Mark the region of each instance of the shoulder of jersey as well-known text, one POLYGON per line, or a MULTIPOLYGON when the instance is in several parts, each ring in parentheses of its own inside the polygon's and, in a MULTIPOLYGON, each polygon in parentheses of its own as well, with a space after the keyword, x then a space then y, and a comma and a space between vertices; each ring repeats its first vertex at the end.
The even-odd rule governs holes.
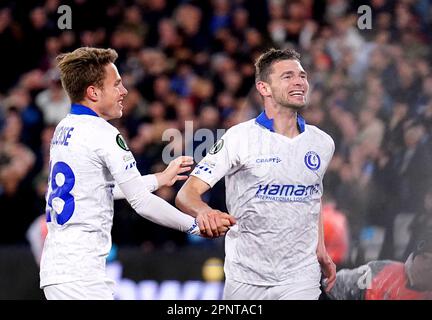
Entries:
POLYGON ((117 129, 108 122, 103 119, 96 117, 90 117, 86 119, 80 119, 81 130, 84 129, 83 132, 85 134, 90 138, 92 138, 100 142, 106 141, 107 137, 115 136, 119 133, 117 129))
POLYGON ((323 139, 328 142, 329 145, 334 145, 334 142, 331 136, 322 130, 317 127, 316 126, 307 124, 307 128, 313 135, 317 135, 319 138, 323 139))
POLYGON ((242 122, 231 127, 227 130, 227 134, 229 131, 231 134, 236 133, 240 133, 243 131, 249 130, 255 123, 255 119, 252 119, 244 122, 242 122))
POLYGON ((251 130, 253 130, 254 119, 253 119, 235 125, 231 127, 228 129, 223 137, 224 140, 229 143, 228 140, 232 143, 239 143, 237 142, 241 141, 244 143, 249 139, 251 134, 251 130))

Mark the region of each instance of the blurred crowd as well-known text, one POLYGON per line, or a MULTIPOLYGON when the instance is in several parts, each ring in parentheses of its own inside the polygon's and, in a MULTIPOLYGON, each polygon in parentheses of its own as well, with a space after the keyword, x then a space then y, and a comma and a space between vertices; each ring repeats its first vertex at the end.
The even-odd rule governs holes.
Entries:
MULTIPOLYGON (((26 243, 25 233, 32 222, 44 212, 50 138, 56 125, 69 111, 69 100, 62 89, 54 59, 57 54, 83 46, 111 47, 119 53, 117 65, 129 93, 124 102, 124 116, 112 123, 122 132, 136 158, 138 169, 144 174, 163 170, 162 152, 169 142, 162 138, 166 129, 177 128, 183 135, 181 141, 175 140, 175 146, 181 152, 206 143, 210 146, 215 140, 203 141, 185 134, 186 121, 193 121, 193 130, 226 128, 254 117, 261 112, 261 101, 254 87, 254 60, 269 47, 298 49, 311 86, 309 105, 302 113, 307 122, 328 132, 335 141, 336 151, 324 180, 326 204, 346 221, 342 234, 347 237, 338 261, 340 265, 358 265, 368 259, 367 244, 381 234, 378 251, 373 258, 405 260, 417 230, 432 226, 432 3, 428 0, 377 0, 363 1, 333 0, 195 0, 115 0, 102 1, 74 0, 68 1, 46 0, 42 1, 2 1, 0 7, 0 71, 0 207, 2 226, 0 244, 26 243), (72 10, 72 29, 59 29, 57 7, 66 3, 72 10), (361 4, 369 5, 372 13, 371 29, 360 29, 357 24, 360 14, 356 11, 361 4)), ((138 245, 148 249, 163 246, 174 247, 195 243, 186 235, 157 226, 137 216, 126 202, 116 201, 112 241, 119 245, 138 245)), ((224 186, 222 181, 205 196, 213 207, 225 210, 224 186)), ((172 203, 179 186, 159 189, 157 194, 172 203)))

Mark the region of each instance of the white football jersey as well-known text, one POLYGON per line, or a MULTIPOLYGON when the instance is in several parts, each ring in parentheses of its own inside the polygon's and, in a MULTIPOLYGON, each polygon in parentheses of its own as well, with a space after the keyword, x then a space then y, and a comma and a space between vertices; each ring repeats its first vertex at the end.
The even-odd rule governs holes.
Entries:
POLYGON ((299 115, 297 121, 301 134, 291 139, 273 131, 273 121, 263 112, 256 118, 230 128, 195 168, 192 174, 212 186, 225 175, 227 209, 237 220, 237 224, 227 233, 225 241, 225 273, 227 279, 258 285, 273 285, 320 280, 320 270, 316 255, 320 206, 320 199, 323 193, 323 177, 334 152, 334 143, 331 137, 316 127, 306 124, 299 115))
POLYGON ((50 171, 47 197, 47 216, 48 234, 45 241, 40 270, 41 286, 78 280, 95 279, 106 280, 105 267, 106 259, 111 247, 111 232, 113 217, 113 196, 112 191, 115 181, 119 184, 139 176, 135 160, 118 130, 87 107, 73 104, 70 112, 57 126, 51 142, 50 157, 50 171))

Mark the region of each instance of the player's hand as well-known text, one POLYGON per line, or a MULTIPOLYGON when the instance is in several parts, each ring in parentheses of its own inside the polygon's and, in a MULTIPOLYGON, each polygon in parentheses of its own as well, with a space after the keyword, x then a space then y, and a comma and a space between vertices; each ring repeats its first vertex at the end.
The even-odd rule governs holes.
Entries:
POLYGON ((214 209, 210 209, 197 215, 196 217, 201 234, 201 236, 208 238, 214 238, 222 236, 226 234, 230 227, 236 223, 235 218, 227 213, 222 212, 214 209))
POLYGON ((159 187, 166 186, 171 186, 177 181, 185 180, 189 177, 186 175, 181 175, 181 174, 191 170, 191 167, 194 162, 192 157, 188 156, 180 156, 173 160, 172 160, 164 171, 156 174, 157 180, 158 178, 159 187))
POLYGON ((318 252, 317 254, 319 263, 321 267, 321 270, 325 278, 324 281, 324 287, 326 292, 330 292, 334 285, 336 280, 336 266, 326 251, 322 252, 318 252))

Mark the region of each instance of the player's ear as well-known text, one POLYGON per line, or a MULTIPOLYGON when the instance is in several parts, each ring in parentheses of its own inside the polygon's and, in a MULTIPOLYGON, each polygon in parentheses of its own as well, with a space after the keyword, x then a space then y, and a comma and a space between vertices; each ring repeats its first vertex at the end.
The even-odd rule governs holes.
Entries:
POLYGON ((269 96, 271 94, 271 90, 269 86, 266 82, 262 81, 258 81, 256 84, 256 87, 259 93, 264 97, 269 96))
POLYGON ((100 93, 97 87, 92 85, 90 86, 88 86, 86 90, 86 95, 88 98, 90 100, 94 102, 98 101, 100 93))

